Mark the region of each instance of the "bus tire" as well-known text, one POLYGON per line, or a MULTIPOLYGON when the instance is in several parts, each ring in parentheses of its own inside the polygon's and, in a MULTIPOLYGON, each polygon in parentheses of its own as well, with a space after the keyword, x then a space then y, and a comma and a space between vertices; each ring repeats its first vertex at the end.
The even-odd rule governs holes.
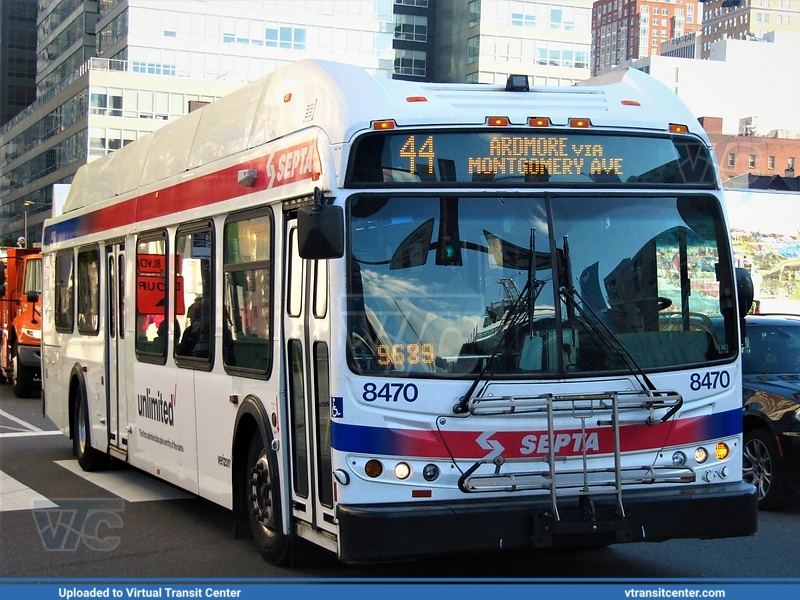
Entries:
POLYGON ((778 449, 777 444, 771 432, 763 428, 759 428, 744 432, 743 462, 743 479, 756 487, 758 498, 758 507, 762 510, 778 510, 784 508, 792 500, 793 495, 786 483, 783 464, 778 449))
POLYGON ((19 357, 17 341, 14 341, 12 348, 12 379, 14 395, 18 398, 27 398, 31 396, 33 385, 34 374, 32 369, 23 365, 19 357))
POLYGON ((73 442, 73 450, 74 454, 77 458, 79 464, 84 471, 91 472, 101 470, 107 467, 109 462, 109 457, 91 446, 91 437, 87 404, 85 396, 79 388, 76 394, 76 403, 74 413, 73 442))
POLYGON ((286 565, 290 557, 291 536, 281 531, 282 527, 280 496, 275 468, 275 454, 267 450, 259 430, 257 428, 251 437, 247 461, 245 488, 251 531, 255 542, 263 558, 272 565, 286 565))

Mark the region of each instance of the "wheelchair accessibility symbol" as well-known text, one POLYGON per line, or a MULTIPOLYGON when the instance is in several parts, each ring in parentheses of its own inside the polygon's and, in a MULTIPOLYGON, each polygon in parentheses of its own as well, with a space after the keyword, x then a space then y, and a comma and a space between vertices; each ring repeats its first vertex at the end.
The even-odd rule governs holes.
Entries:
POLYGON ((332 419, 339 419, 343 418, 343 397, 331 397, 331 413, 330 415, 332 419))

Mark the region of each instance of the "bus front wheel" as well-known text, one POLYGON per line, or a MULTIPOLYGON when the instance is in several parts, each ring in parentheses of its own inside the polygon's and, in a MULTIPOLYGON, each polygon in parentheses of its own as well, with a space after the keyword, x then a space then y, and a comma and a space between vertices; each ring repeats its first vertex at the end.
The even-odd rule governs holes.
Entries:
POLYGON ((276 565, 286 564, 290 556, 290 535, 281 532, 280 494, 275 470, 274 455, 266 448, 260 432, 256 430, 253 434, 249 448, 247 464, 247 493, 250 524, 253 536, 261 554, 267 562, 276 565))
POLYGON ((89 472, 101 470, 107 466, 109 457, 91 446, 91 436, 89 424, 89 418, 86 399, 82 393, 78 392, 76 402, 74 413, 73 442, 73 450, 79 464, 83 470, 89 472))

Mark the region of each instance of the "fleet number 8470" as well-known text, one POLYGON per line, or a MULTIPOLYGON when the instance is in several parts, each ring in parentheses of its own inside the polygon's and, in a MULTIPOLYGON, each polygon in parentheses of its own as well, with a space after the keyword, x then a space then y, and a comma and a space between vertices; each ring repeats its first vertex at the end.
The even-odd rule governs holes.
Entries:
POLYGON ((690 376, 690 387, 692 391, 698 391, 703 388, 710 389, 726 388, 730 386, 730 374, 726 371, 710 371, 703 373, 692 373, 690 376))

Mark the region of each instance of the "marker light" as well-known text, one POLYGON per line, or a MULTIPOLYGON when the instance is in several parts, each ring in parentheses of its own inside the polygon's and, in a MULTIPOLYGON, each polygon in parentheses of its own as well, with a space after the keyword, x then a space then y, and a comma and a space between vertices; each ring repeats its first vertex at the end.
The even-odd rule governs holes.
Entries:
POLYGON ((671 133, 684 134, 688 132, 688 126, 680 124, 675 124, 671 123, 669 126, 669 132, 671 133))
POLYGON ((709 455, 708 451, 704 447, 699 447, 695 450, 694 455, 695 461, 699 464, 704 463, 707 459, 709 455))
POLYGON ((403 480, 409 477, 411 473, 411 469, 409 465, 405 462, 401 462, 394 466, 394 474, 398 479, 403 480))
POLYGON ((723 442, 717 442, 715 449, 716 458, 719 460, 722 460, 728 457, 730 451, 728 446, 723 442))
POLYGON ((437 479, 439 475, 439 468, 434 464, 426 464, 423 469, 423 476, 426 481, 433 481, 437 479))
POLYGON ((291 102, 292 94, 290 93, 288 93, 284 95, 283 100, 284 103, 288 103, 290 100, 291 102))
POLYGON ((577 118, 569 118, 569 126, 575 128, 587 128, 591 125, 589 119, 577 118))
POLYGON ((406 101, 411 103, 416 102, 427 102, 427 98, 423 96, 410 96, 406 98, 406 101))
POLYGON ((385 130, 394 129, 396 126, 396 122, 393 120, 382 120, 378 121, 372 121, 372 128, 375 130, 385 130))
POLYGON ((672 456, 672 462, 673 466, 681 466, 685 465, 686 461, 686 455, 680 451, 676 451, 672 456))
POLYGON ((640 102, 639 102, 635 100, 623 100, 622 99, 621 104, 627 106, 641 106, 640 102))
POLYGON ((509 117, 487 117, 487 124, 493 126, 509 126, 510 122, 509 117))
POLYGON ((366 475, 372 478, 379 477, 383 471, 383 467, 380 461, 374 459, 370 459, 365 465, 365 471, 366 475))
POLYGON ((546 117, 530 117, 529 120, 529 126, 536 127, 550 127, 551 123, 550 119, 546 117))

